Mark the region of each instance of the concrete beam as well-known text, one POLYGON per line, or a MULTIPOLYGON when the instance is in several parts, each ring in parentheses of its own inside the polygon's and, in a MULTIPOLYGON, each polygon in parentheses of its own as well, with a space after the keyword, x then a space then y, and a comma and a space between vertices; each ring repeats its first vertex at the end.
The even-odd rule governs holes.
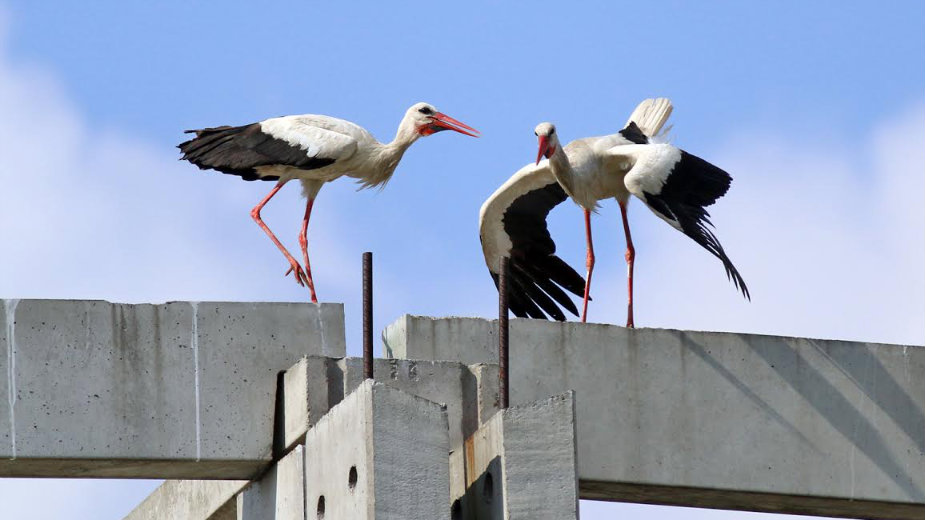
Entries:
POLYGON ((237 520, 237 509, 234 497, 247 486, 248 481, 244 480, 223 481, 219 480, 168 480, 161 485, 127 515, 123 520, 237 520))
POLYGON ((466 441, 465 452, 466 495, 453 504, 454 518, 472 520, 541 519, 558 520, 578 520, 578 486, 574 408, 574 393, 565 394, 527 405, 516 406, 500 411, 466 441))
POLYGON ((177 302, 158 305, 131 305, 94 301, 48 300, 3 300, 0 314, 0 409, 0 477, 212 478, 243 479, 257 475, 270 463, 278 374, 306 355, 343 356, 345 352, 343 307, 339 304, 177 302))
POLYGON ((395 520, 411 518, 446 520, 450 519, 448 453, 449 442, 446 410, 440 405, 372 381, 365 381, 307 432, 305 442, 306 513, 309 518, 395 520))
MULTIPOLYGON (((515 319, 511 321, 511 402, 524 403, 575 389, 581 498, 832 516, 921 519, 925 513, 925 348, 920 347, 738 334, 708 333, 515 319)), ((457 318, 438 319, 404 316, 384 333, 387 354, 411 358, 496 363, 496 323, 481 319, 457 318)))

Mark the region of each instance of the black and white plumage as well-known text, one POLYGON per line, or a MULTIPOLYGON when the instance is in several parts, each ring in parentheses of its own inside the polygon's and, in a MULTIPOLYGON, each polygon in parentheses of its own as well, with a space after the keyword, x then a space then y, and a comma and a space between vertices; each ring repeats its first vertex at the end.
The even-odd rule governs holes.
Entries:
POLYGON ((276 187, 251 211, 252 217, 290 262, 290 270, 298 283, 309 287, 312 301, 317 302, 307 251, 307 227, 314 200, 323 185, 342 176, 354 177, 364 188, 384 185, 389 180, 406 150, 419 138, 444 130, 450 130, 477 137, 478 131, 440 112, 428 103, 417 103, 406 111, 393 141, 381 144, 366 130, 351 122, 327 116, 310 114, 278 117, 242 126, 225 126, 186 131, 195 134, 194 138, 179 144, 182 157, 202 169, 210 169, 238 176, 248 181, 259 180, 277 181, 276 187), (285 183, 294 179, 300 180, 307 203, 299 240, 303 254, 304 268, 291 255, 260 218, 260 211, 285 183))
POLYGON ((746 297, 750 296, 744 282, 710 229, 709 215, 704 208, 724 194, 731 179, 720 169, 670 145, 650 143, 650 138, 660 132, 673 108, 666 98, 644 100, 632 114, 625 128, 614 135, 579 139, 561 148, 554 125, 542 122, 536 129, 540 147, 536 164, 525 166, 496 191, 483 205, 480 216, 480 235, 487 264, 495 281, 500 257, 510 255, 514 282, 510 296, 512 313, 520 317, 565 319, 562 307, 577 316, 577 309, 563 288, 583 298, 582 322, 586 319, 594 257, 589 217, 601 199, 614 197, 620 205, 627 243, 628 285, 627 326, 633 327, 632 294, 632 273, 635 255, 626 214, 629 197, 635 195, 667 222, 692 238, 723 261, 727 274, 746 297), (550 209, 569 197, 584 209, 588 244, 587 261, 587 281, 555 255, 555 245, 548 232, 545 221, 550 209), (544 155, 549 160, 539 162, 544 155))

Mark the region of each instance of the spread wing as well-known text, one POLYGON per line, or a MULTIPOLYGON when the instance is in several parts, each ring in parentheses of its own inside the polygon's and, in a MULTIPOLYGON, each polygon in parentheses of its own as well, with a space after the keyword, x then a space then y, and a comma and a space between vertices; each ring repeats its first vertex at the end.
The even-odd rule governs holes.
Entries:
POLYGON ((626 145, 613 147, 608 152, 613 160, 622 161, 629 170, 624 179, 627 189, 649 207, 655 214, 692 239, 719 259, 723 263, 727 276, 746 298, 750 300, 750 294, 744 280, 727 255, 712 229, 713 225, 706 207, 712 204, 727 192, 732 179, 728 173, 706 161, 668 144, 626 145))
POLYGON ((548 316, 561 321, 566 320, 562 308, 577 316, 577 308, 563 289, 579 296, 583 295, 585 281, 579 274, 555 254, 556 248, 547 228, 546 219, 550 211, 568 197, 548 169, 548 161, 537 165, 527 165, 517 172, 485 201, 480 212, 480 237, 487 266, 497 288, 499 278, 500 260, 504 255, 510 258, 511 278, 509 300, 510 309, 516 316, 544 319, 548 316))

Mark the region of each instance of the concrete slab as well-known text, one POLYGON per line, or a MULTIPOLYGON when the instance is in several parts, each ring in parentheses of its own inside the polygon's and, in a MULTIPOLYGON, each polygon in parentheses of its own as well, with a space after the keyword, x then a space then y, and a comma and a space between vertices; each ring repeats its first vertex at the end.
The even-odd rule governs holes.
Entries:
POLYGON ((440 405, 373 381, 365 381, 307 432, 305 446, 306 513, 308 517, 331 520, 348 519, 395 519, 420 518, 450 520, 448 455, 449 440, 446 410, 440 405))
POLYGON ((234 496, 247 486, 248 481, 244 480, 227 481, 181 480, 168 480, 160 486, 125 517, 124 520, 237 520, 237 511, 234 496))
POLYGON ((531 404, 512 407, 499 412, 466 441, 466 495, 457 503, 453 504, 455 518, 476 520, 534 519, 565 520, 578 518, 578 485, 574 407, 574 394, 570 392, 531 404))
MULTIPOLYGON (((511 321, 511 402, 524 403, 572 389, 576 392, 579 471, 582 498, 834 516, 921 519, 925 513, 925 348, 919 347, 751 335, 648 329, 630 330, 616 326, 516 319, 511 321)), ((487 320, 460 318, 436 319, 406 316, 383 335, 388 339, 387 352, 403 357, 496 362, 494 323, 487 320)))
POLYGON ((248 478, 270 462, 277 374, 308 354, 340 356, 344 355, 343 307, 337 304, 175 302, 159 305, 132 305, 93 301, 49 300, 4 300, 2 309, 0 371, 5 380, 0 408, 0 476, 204 478, 248 478))

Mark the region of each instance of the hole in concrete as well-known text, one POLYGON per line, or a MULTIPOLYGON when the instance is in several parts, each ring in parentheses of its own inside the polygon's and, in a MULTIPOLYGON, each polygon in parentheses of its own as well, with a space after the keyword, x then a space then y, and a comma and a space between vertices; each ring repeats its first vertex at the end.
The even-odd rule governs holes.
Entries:
POLYGON ((490 502, 493 498, 494 491, 493 486, 493 477, 491 473, 487 472, 483 480, 482 493, 483 498, 486 502, 490 502))
POLYGON ((462 520, 462 509, 461 502, 458 497, 453 503, 451 509, 451 520, 462 520))
POLYGON ((358 473, 355 465, 349 469, 348 483, 350 490, 353 490, 356 486, 358 478, 358 473))
POLYGON ((318 499, 317 508, 317 519, 324 519, 325 509, 325 498, 322 494, 318 499))

